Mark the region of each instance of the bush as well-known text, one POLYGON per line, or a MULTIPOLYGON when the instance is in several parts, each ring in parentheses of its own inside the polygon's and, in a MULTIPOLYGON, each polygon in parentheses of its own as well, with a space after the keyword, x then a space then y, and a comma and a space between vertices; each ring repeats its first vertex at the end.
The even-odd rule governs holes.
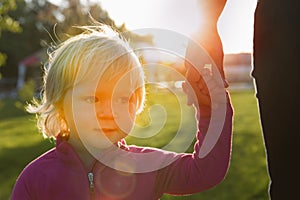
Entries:
POLYGON ((24 103, 31 100, 34 97, 35 93, 35 84, 34 80, 31 79, 27 81, 24 85, 18 92, 18 97, 20 101, 24 103))

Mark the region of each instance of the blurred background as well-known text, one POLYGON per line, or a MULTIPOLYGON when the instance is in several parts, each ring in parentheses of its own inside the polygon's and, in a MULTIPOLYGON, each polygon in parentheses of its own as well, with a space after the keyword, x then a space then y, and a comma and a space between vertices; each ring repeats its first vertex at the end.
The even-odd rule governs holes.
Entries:
MULTIPOLYGON (((47 54, 56 45, 73 35, 81 32, 72 26, 85 25, 90 22, 90 15, 96 20, 110 25, 125 35, 134 49, 138 49, 145 46, 154 48, 166 42, 165 38, 158 34, 160 29, 175 33, 181 38, 172 43, 179 52, 180 56, 160 51, 139 51, 138 55, 145 68, 148 81, 158 83, 148 87, 149 93, 145 110, 137 119, 138 126, 133 130, 139 132, 142 126, 145 136, 138 138, 134 132, 127 140, 128 143, 162 148, 171 141, 177 133, 179 126, 184 127, 181 131, 194 134, 195 130, 194 109, 184 106, 186 100, 184 95, 181 91, 181 84, 185 70, 183 63, 183 57, 188 39, 201 23, 201 13, 198 12, 196 0, 185 1, 181 0, 122 0, 0 0, 0 154, 0 199, 9 199, 12 188, 19 173, 28 163, 42 153, 53 147, 53 142, 44 139, 35 127, 34 117, 25 113, 24 104, 31 100, 33 96, 38 97, 41 87, 43 70, 42 65, 46 62, 47 54), (150 131, 154 129, 159 131, 154 136, 150 131), (174 107, 182 106, 182 112, 174 107), (165 118, 165 123, 161 124, 161 118, 165 118), (160 105, 163 109, 152 106, 160 105), (182 120, 181 115, 188 116, 182 120)), ((161 199, 256 199, 267 199, 268 179, 265 153, 258 115, 257 105, 251 72, 253 25, 253 18, 256 1, 252 0, 228 0, 218 24, 219 32, 223 43, 225 55, 224 62, 225 74, 230 86, 229 90, 232 96, 235 113, 232 159, 231 165, 226 179, 219 185, 208 191, 190 196, 176 197, 166 195, 161 199)), ((173 143, 174 151, 178 150, 177 146, 185 142, 185 137, 179 138, 173 143)), ((191 152, 193 144, 185 152, 191 152)))

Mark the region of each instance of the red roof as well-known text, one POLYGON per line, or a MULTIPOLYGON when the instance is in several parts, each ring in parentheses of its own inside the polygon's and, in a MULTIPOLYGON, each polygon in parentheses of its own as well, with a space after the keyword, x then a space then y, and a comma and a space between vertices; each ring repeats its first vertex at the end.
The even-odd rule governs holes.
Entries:
POLYGON ((39 51, 37 52, 36 52, 26 57, 19 62, 20 65, 28 66, 32 66, 35 65, 40 64, 43 59, 44 61, 44 53, 43 51, 39 51))

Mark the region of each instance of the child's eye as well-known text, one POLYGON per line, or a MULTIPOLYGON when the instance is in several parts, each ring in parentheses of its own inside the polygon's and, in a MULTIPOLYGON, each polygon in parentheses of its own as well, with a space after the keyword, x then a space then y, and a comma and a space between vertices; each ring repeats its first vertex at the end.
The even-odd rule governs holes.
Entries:
POLYGON ((94 96, 88 96, 87 98, 86 96, 84 100, 88 103, 96 103, 100 100, 96 97, 94 96))
POLYGON ((118 97, 120 98, 116 98, 115 103, 120 104, 127 104, 129 101, 129 97, 118 97))

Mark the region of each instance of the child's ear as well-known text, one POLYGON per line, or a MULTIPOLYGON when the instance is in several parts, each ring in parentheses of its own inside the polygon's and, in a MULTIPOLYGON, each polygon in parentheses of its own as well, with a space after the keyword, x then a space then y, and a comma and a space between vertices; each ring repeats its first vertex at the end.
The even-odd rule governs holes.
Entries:
POLYGON ((64 108, 63 101, 61 101, 54 104, 55 111, 56 110, 57 110, 57 114, 58 113, 60 117, 64 119, 65 117, 64 108))

